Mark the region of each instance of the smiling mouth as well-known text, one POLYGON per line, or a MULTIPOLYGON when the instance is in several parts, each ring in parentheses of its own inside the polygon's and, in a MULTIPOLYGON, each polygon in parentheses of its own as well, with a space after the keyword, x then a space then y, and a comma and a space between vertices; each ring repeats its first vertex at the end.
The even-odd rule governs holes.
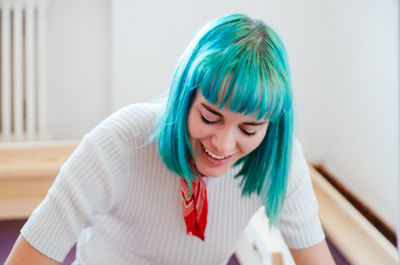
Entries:
POLYGON ((201 145, 205 152, 211 157, 217 160, 221 160, 226 159, 230 157, 231 157, 231 155, 225 156, 219 156, 215 154, 210 151, 201 143, 201 145))

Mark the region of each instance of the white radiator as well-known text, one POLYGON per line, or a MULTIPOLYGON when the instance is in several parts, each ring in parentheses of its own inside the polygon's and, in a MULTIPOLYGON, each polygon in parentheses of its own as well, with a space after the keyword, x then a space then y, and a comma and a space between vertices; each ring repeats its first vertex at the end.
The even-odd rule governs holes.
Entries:
POLYGON ((45 12, 49 1, 43 0, 0 0, 1 28, 1 77, 0 96, 1 100, 0 117, 0 129, 1 141, 28 141, 45 139, 47 134, 46 126, 45 107, 45 60, 44 56, 45 48, 45 12))

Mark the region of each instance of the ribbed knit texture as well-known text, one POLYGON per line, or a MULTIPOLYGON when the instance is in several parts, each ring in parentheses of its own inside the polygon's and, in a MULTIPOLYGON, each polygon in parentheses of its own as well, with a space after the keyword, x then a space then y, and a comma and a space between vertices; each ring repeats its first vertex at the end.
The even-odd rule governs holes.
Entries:
MULTIPOLYGON (((20 232, 30 244, 46 255, 60 262, 64 259, 71 247, 77 242, 77 259, 80 265, 110 264, 161 265, 225 265, 235 249, 236 244, 249 220, 261 206, 258 196, 241 197, 240 179, 233 178, 240 168, 232 168, 223 176, 215 178, 206 177, 208 200, 208 220, 204 242, 198 238, 186 235, 186 228, 183 216, 180 192, 180 177, 167 170, 158 153, 157 144, 147 142, 160 106, 153 104, 134 104, 126 107, 115 113, 97 126, 83 138, 81 143, 61 169, 57 178, 44 200, 34 211, 20 232)), ((318 218, 317 203, 312 188, 307 166, 299 143, 295 141, 292 163, 287 195, 281 215, 280 229, 288 246, 294 248, 301 248, 311 246, 322 241, 325 237, 318 218)))

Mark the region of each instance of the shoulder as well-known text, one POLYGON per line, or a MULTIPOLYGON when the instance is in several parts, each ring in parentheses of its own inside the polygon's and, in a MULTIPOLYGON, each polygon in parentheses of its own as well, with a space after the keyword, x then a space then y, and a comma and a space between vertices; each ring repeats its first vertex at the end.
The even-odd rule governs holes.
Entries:
POLYGON ((307 164, 304 155, 302 146, 298 139, 295 137, 294 137, 292 146, 291 161, 290 171, 292 171, 291 173, 305 167, 306 166, 307 168, 307 164))
POLYGON ((294 137, 293 141, 292 150, 292 160, 298 159, 303 156, 303 149, 301 144, 297 138, 298 137, 294 137))
POLYGON ((293 142, 292 158, 289 175, 287 190, 283 206, 281 211, 279 227, 287 245, 291 248, 305 248, 316 244, 320 242, 324 239, 324 233, 321 226, 318 215, 318 205, 316 197, 313 190, 311 178, 309 171, 308 164, 303 154, 302 146, 299 141, 295 138, 293 142))
POLYGON ((137 103, 128 105, 116 111, 108 117, 92 130, 95 131, 101 131, 105 130, 109 133, 113 134, 119 137, 123 142, 128 142, 138 137, 149 137, 153 131, 156 120, 163 107, 163 103, 137 103))
POLYGON ((309 173, 308 164, 304 156, 302 146, 298 139, 295 136, 293 140, 290 168, 288 178, 288 186, 286 196, 289 196, 294 193, 300 187, 306 182, 307 182, 310 177, 309 173))

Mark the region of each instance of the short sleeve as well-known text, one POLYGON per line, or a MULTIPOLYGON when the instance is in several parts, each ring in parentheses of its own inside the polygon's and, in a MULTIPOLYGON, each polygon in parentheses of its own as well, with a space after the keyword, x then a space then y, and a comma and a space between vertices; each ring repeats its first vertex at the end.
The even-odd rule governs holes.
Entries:
POLYGON ((293 145, 292 160, 289 175, 287 191, 280 217, 279 228, 288 247, 296 249, 304 248, 312 246, 324 240, 325 236, 318 215, 318 205, 314 191, 312 187, 311 179, 307 163, 306 163, 300 143, 295 138, 293 145))
POLYGON ((99 126, 84 136, 80 144, 60 170, 55 182, 49 190, 46 197, 34 211, 31 216, 21 230, 21 235, 35 248, 42 253, 55 260, 61 262, 78 239, 83 229, 92 225, 97 215, 101 215, 109 212, 119 199, 124 185, 122 176, 126 170, 126 157, 124 144, 112 130, 103 126, 99 126))

